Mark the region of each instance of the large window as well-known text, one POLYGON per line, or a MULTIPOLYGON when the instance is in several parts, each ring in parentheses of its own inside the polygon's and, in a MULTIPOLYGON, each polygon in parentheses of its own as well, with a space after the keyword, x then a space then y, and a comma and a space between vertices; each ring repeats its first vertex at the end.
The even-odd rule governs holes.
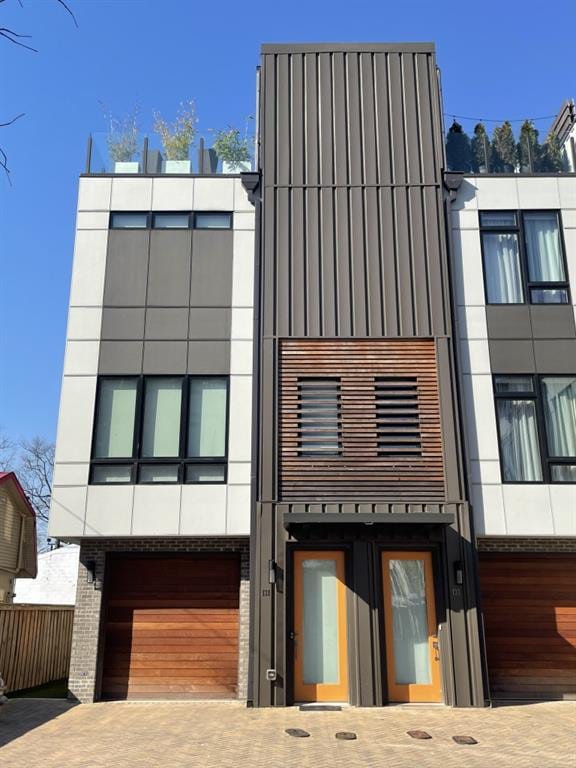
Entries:
POLYGON ((493 377, 499 437, 502 478, 504 482, 523 483, 550 482, 555 483, 576 483, 576 376, 528 376, 503 375, 493 377))
POLYGON ((498 212, 480 212, 480 219, 486 298, 488 304, 569 304, 569 291, 560 232, 559 214, 555 211, 513 212, 502 211, 498 212))
POLYGON ((91 482, 95 484, 130 483, 222 483, 226 481, 228 387, 228 378, 215 376, 189 377, 146 376, 142 377, 102 377, 99 381, 92 457, 91 482))

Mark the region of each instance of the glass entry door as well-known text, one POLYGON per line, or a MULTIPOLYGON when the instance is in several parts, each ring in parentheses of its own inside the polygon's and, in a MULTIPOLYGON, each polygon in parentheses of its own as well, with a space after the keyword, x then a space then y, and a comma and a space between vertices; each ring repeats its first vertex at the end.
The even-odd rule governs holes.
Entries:
POLYGON ((299 702, 340 702, 348 700, 347 640, 345 570, 344 551, 296 551, 294 556, 294 699, 299 702))
POLYGON ((442 702, 432 563, 431 552, 388 552, 382 554, 382 561, 388 696, 390 702, 442 702))

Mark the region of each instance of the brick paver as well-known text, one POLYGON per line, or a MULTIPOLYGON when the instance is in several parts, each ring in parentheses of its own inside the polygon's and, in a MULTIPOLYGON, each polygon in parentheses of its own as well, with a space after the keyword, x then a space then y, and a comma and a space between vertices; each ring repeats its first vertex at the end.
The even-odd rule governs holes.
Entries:
POLYGON ((346 709, 340 712, 301 712, 294 708, 250 710, 237 703, 106 703, 73 706, 57 700, 14 700, 0 710, 0 765, 30 768, 110 768, 149 768, 163 766, 171 768, 236 768, 240 766, 262 766, 268 768, 357 768, 451 767, 482 768, 576 768, 576 702, 547 703, 479 710, 460 710, 428 706, 346 709), (460 746, 451 741, 454 735, 471 735, 479 741, 476 746, 460 746), (427 730, 433 739, 417 742, 405 733, 413 729, 427 730), (285 734, 288 727, 308 729, 311 738, 298 739, 285 734), (336 741, 335 732, 342 730, 357 732, 357 741, 336 741))

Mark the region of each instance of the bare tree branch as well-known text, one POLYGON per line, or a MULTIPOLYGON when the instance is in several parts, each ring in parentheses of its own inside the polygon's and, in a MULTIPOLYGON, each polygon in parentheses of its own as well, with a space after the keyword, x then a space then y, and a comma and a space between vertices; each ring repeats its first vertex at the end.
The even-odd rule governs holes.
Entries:
POLYGON ((15 465, 16 453, 16 445, 10 438, 0 432, 0 471, 12 471, 15 465))
MULTIPOLYGON (((11 125, 19 119, 25 115, 25 113, 21 113, 9 121, 4 123, 0 123, 0 127, 5 127, 11 125)), ((0 0, 1 3, 2 0, 0 0)))
POLYGON ((39 437, 35 437, 31 440, 23 440, 20 446, 21 454, 17 470, 20 481, 30 501, 36 512, 37 518, 42 521, 47 521, 50 507, 52 474, 54 462, 54 445, 39 437))
POLYGON ((8 28, 0 28, 0 37, 3 37, 16 45, 20 46, 24 48, 33 52, 38 52, 38 50, 20 41, 20 39, 26 38, 30 38, 30 35, 19 34, 8 28))
POLYGON ((72 18, 76 27, 78 28, 78 23, 74 14, 70 8, 64 0, 55 0, 61 5, 62 5, 72 18))

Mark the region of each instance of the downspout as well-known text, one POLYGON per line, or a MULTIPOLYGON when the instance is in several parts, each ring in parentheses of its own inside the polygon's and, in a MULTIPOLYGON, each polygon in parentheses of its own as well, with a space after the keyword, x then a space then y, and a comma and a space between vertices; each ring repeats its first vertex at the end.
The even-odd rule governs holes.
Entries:
POLYGON ((254 658, 257 632, 255 626, 256 603, 255 588, 258 570, 257 565, 257 557, 256 536, 258 521, 259 446, 260 364, 260 311, 261 217, 262 204, 261 197, 260 150, 260 83, 261 71, 258 65, 256 72, 256 86, 255 167, 254 173, 242 174, 242 184, 247 191, 249 200, 255 207, 254 272, 253 307, 253 323, 252 412, 251 459, 250 529, 249 544, 249 582, 250 586, 248 664, 247 703, 248 708, 254 706, 254 658))
MULTIPOLYGON (((468 439, 468 429, 463 407, 461 354, 458 331, 458 320, 455 310, 457 299, 454 281, 451 275, 452 271, 452 264, 451 255, 454 251, 451 221, 452 203, 456 200, 460 187, 464 179, 464 173, 445 172, 444 177, 444 187, 449 193, 444 196, 445 204, 446 235, 449 255, 448 264, 451 299, 450 304, 452 317, 453 339, 453 346, 456 378, 455 405, 459 421, 459 426, 464 438, 461 442, 462 460, 463 465, 462 478, 464 494, 469 504, 469 520, 472 548, 474 582, 471 586, 478 615, 478 626, 480 653, 480 660, 484 706, 491 706, 489 682, 487 667, 486 643, 480 591, 478 555, 474 521, 474 511, 471 502, 467 453, 468 439)), ((477 690, 477 682, 470 668, 470 683, 473 691, 477 690)))

